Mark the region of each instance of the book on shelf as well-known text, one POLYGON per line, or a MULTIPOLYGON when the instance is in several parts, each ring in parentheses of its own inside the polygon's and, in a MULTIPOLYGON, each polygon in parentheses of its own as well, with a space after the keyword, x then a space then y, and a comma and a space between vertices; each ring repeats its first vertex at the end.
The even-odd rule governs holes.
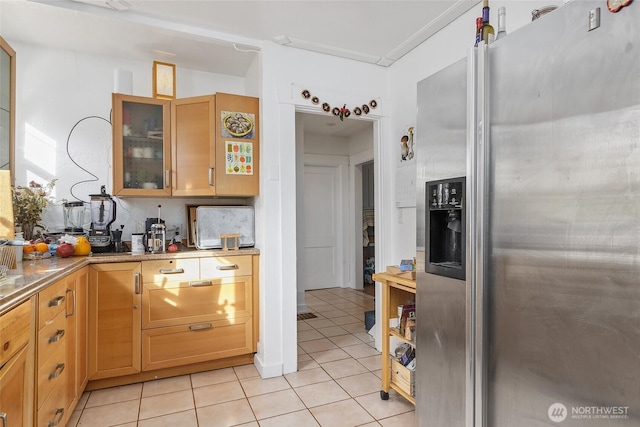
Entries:
POLYGON ((400 317, 399 328, 399 334, 407 339, 412 340, 415 332, 415 323, 416 317, 415 308, 415 304, 404 304, 402 308, 402 312, 400 317))

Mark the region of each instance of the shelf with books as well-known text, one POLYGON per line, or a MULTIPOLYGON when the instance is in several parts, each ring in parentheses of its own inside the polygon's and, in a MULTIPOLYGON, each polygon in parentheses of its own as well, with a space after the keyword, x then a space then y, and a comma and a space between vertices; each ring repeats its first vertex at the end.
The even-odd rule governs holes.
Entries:
POLYGON ((373 275, 374 280, 381 283, 382 309, 382 380, 381 399, 385 400, 389 399, 389 391, 393 389, 411 403, 415 404, 415 325, 416 320, 415 309, 415 280, 388 273, 378 273, 373 275), (391 341, 400 344, 391 349, 391 341), (394 355, 390 354, 393 349, 394 355))

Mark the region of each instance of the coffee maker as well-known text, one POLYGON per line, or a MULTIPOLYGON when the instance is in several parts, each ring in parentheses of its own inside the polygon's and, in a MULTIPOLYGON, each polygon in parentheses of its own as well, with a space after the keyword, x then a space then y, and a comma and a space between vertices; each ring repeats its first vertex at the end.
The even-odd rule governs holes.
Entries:
POLYGON ((88 240, 91 245, 91 250, 98 253, 111 251, 112 247, 112 237, 110 229, 110 225, 115 221, 116 211, 116 203, 105 190, 105 186, 101 186, 101 193, 90 195, 91 199, 90 202, 91 224, 88 240))
POLYGON ((160 213, 161 205, 158 205, 158 218, 147 218, 145 225, 146 233, 144 239, 145 250, 154 253, 165 253, 166 234, 165 223, 160 217, 160 213))

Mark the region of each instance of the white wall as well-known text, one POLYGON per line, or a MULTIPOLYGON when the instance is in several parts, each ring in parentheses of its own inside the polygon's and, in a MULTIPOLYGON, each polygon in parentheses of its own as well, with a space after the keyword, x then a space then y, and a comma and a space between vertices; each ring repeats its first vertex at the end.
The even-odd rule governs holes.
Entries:
POLYGON ((272 376, 297 370, 296 333, 296 271, 292 267, 296 258, 296 237, 283 230, 296 228, 296 191, 295 162, 295 110, 323 113, 320 106, 314 106, 300 95, 301 89, 307 89, 314 95, 333 106, 356 106, 377 98, 381 106, 373 112, 381 115, 388 96, 386 89, 386 69, 357 62, 285 47, 266 41, 263 48, 262 103, 263 111, 261 200, 265 224, 263 236, 264 242, 261 263, 269 267, 261 270, 261 306, 269 309, 261 311, 260 350, 256 358, 256 364, 264 376, 272 376))
MULTIPOLYGON (((481 15, 481 5, 479 5, 430 38, 394 64, 390 69, 388 85, 391 94, 389 114, 392 118, 393 144, 389 145, 385 158, 397 158, 399 154, 399 137, 404 127, 409 124, 416 125, 417 96, 417 83, 425 78, 467 55, 474 43, 475 19, 481 15)), ((398 262, 402 259, 415 257, 416 233, 416 208, 395 208, 393 203, 384 206, 388 211, 391 241, 387 244, 388 250, 387 259, 398 262), (402 210, 402 225, 398 216, 402 210)), ((506 6, 507 35, 531 21, 531 11, 546 5, 561 5, 560 1, 550 1, 543 4, 536 0, 518 1, 512 0, 500 1, 496 0, 491 2, 491 20, 497 32, 497 12, 499 7, 506 6)), ((385 180, 384 193, 394 194, 398 162, 386 162, 385 167, 390 180, 385 180)), ((417 124, 416 133, 420 132, 419 124, 417 124)))
MULTIPOLYGON (((63 199, 75 200, 74 196, 88 202, 89 195, 100 193, 100 185, 105 185, 107 193, 112 193, 112 146, 111 125, 111 94, 114 89, 114 69, 130 70, 133 75, 133 95, 151 97, 152 62, 136 61, 41 47, 9 41, 18 53, 16 99, 16 184, 25 185, 33 179, 41 183, 57 178, 54 195, 59 202, 47 210, 44 221, 53 232, 64 227, 61 203, 63 199), (70 160, 97 176, 97 180, 70 160)), ((162 216, 169 228, 179 226, 184 237, 184 203, 202 203, 202 199, 177 199, 117 198, 117 219, 113 226, 125 225, 123 240, 130 240, 131 233, 143 231, 145 217, 157 217, 157 204, 162 204, 162 216)), ((184 69, 177 67, 177 96, 181 98, 223 91, 245 95, 255 95, 255 87, 247 94, 245 79, 184 69)), ((88 228, 90 219, 87 213, 85 220, 88 228)))

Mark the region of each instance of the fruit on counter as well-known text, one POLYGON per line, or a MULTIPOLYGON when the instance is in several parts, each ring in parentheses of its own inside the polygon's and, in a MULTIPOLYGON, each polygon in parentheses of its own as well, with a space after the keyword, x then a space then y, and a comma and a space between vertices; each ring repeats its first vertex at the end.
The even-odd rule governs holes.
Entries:
POLYGON ((77 238, 77 242, 74 248, 74 255, 78 256, 82 256, 87 255, 91 252, 91 246, 87 238, 83 236, 81 236, 77 238))
POLYGON ((43 242, 39 242, 35 244, 35 249, 37 252, 44 253, 49 251, 49 246, 47 243, 43 242))
POLYGON ((23 247, 23 253, 26 254, 32 253, 36 251, 36 248, 34 244, 29 243, 25 243, 25 244, 23 247))
POLYGON ((167 248, 168 252, 176 252, 178 251, 178 247, 177 244, 173 243, 175 244, 170 244, 167 248))
POLYGON ((74 246, 68 243, 61 243, 56 249, 56 255, 57 255, 63 258, 70 257, 68 256, 74 255, 75 251, 74 246))

